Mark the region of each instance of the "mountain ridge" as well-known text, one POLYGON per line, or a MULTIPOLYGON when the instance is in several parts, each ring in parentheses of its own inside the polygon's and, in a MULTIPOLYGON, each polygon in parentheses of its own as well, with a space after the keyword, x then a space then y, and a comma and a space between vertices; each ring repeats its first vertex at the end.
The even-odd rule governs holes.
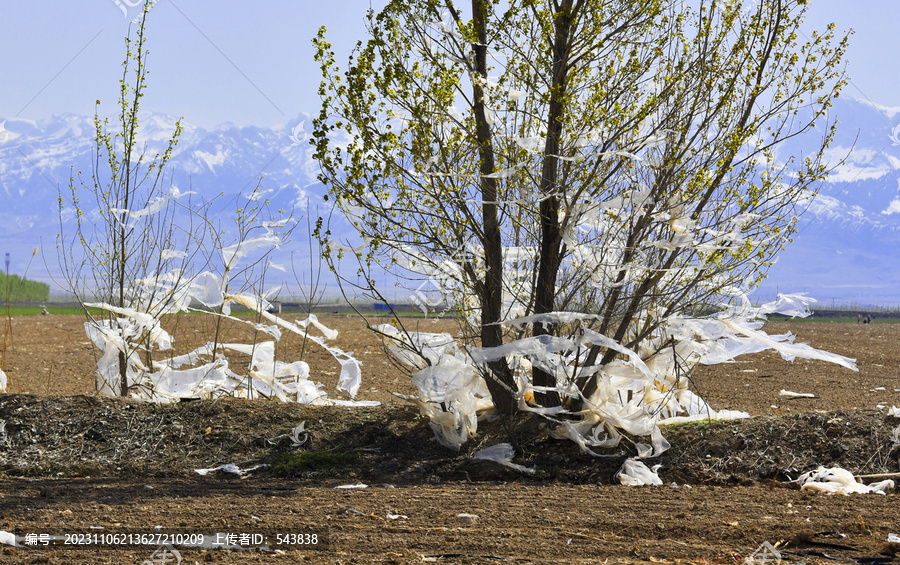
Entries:
MULTIPOLYGON (((831 114, 840 121, 837 135, 828 153, 829 160, 838 164, 801 220, 795 242, 785 250, 755 294, 769 298, 777 292, 806 292, 821 301, 900 304, 900 266, 895 265, 900 235, 900 127, 894 123, 900 108, 883 108, 866 100, 838 99, 831 114)), ((207 130, 182 119, 183 132, 173 153, 171 164, 172 182, 182 190, 194 190, 206 199, 222 194, 227 202, 248 195, 259 184, 262 195, 277 209, 305 209, 307 203, 320 203, 325 189, 316 179, 317 168, 308 142, 310 115, 302 114, 277 127, 238 126, 229 122, 207 130)), ((0 211, 0 239, 15 258, 11 271, 22 270, 33 247, 40 244, 52 255, 52 244, 47 238, 59 230, 58 191, 67 192, 70 173, 81 171, 83 180, 90 182, 94 117, 63 114, 39 121, 0 117, 0 195, 5 203, 0 211)), ((163 150, 178 117, 166 114, 147 114, 138 132, 150 155, 163 150)), ((807 154, 812 138, 795 139, 779 150, 779 154, 807 154)), ((44 281, 54 273, 33 273, 29 275, 44 281)))

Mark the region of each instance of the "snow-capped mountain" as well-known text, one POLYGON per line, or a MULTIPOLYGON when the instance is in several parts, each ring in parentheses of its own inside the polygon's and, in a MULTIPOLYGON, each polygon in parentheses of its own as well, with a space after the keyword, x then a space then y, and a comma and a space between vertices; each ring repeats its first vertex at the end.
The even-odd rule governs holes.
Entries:
MULTIPOLYGON (((771 298, 776 292, 805 292, 825 303, 900 304, 900 267, 897 263, 900 240, 900 112, 856 100, 838 100, 830 116, 841 123, 828 157, 837 166, 802 220, 794 244, 787 248, 756 295, 771 298)), ((50 273, 42 274, 41 260, 34 263, 28 275, 42 280, 53 274, 55 238, 59 227, 57 191, 67 191, 71 170, 90 182, 94 117, 61 115, 42 122, 0 118, 0 252, 11 252, 10 272, 23 272, 35 246, 42 245, 50 273)), ((224 194, 219 200, 231 206, 237 196, 249 194, 259 183, 263 195, 277 208, 304 208, 307 197, 316 201, 324 188, 314 180, 317 167, 312 160, 308 139, 310 120, 302 115, 279 128, 241 127, 228 123, 210 131, 182 121, 183 131, 169 168, 173 184, 183 191, 190 189, 207 199, 224 194)), ((161 150, 174 129, 175 117, 157 114, 144 116, 139 132, 150 156, 161 150)), ((804 140, 795 140, 779 154, 805 154, 804 140)))
MULTIPOLYGON (((829 150, 829 161, 836 165, 800 223, 800 230, 793 243, 784 251, 759 290, 759 295, 771 297, 777 292, 806 292, 824 304, 894 305, 900 302, 900 186, 900 117, 896 109, 882 108, 868 102, 852 100, 838 100, 830 116, 838 120, 838 133, 829 150)), ((795 143, 785 149, 784 153, 797 153, 803 149, 795 143)))
MULTIPOLYGON (((0 251, 10 253, 10 272, 23 273, 35 246, 42 247, 48 270, 44 273, 41 259, 33 261, 27 276, 43 280, 54 274, 56 235, 59 231, 59 194, 68 195, 71 175, 90 186, 92 174, 94 118, 65 114, 40 122, 0 118, 0 251)), ((315 166, 309 158, 308 133, 303 130, 311 122, 301 116, 282 128, 242 127, 226 123, 213 130, 206 130, 182 121, 183 130, 167 169, 166 188, 170 182, 184 192, 190 189, 206 200, 217 198, 217 208, 234 210, 239 199, 248 195, 259 185, 261 193, 273 209, 297 210, 304 214, 308 196, 307 187, 315 183, 315 166)), ((149 159, 164 149, 175 128, 176 117, 151 113, 142 119, 139 130, 140 145, 149 159)), ((99 162, 101 178, 108 178, 108 164, 99 162)), ((114 133, 117 129, 111 118, 109 127, 114 133)))

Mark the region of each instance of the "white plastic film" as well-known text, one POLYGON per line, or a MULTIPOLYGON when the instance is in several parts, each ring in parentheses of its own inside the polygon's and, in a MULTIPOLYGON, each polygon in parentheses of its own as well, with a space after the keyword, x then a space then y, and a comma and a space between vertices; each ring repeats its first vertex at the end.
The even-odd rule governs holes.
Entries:
POLYGON ((662 481, 656 472, 661 465, 655 465, 652 469, 647 467, 643 462, 633 458, 626 459, 616 476, 620 483, 627 486, 639 486, 662 485, 662 481))

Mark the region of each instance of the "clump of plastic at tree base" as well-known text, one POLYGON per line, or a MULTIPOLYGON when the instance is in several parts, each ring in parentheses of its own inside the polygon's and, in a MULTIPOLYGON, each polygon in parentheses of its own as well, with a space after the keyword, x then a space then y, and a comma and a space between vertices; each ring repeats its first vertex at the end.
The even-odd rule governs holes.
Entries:
POLYGON ((723 306, 722 312, 704 317, 670 316, 639 351, 630 350, 585 326, 594 315, 569 312, 559 312, 503 321, 503 325, 518 326, 539 322, 580 324, 570 338, 544 335, 524 338, 497 347, 460 349, 450 334, 403 332, 387 324, 375 327, 391 354, 414 371, 412 379, 419 392, 418 396, 398 395, 417 405, 429 420, 438 442, 457 451, 467 440, 475 436, 479 420, 496 415, 485 381, 486 363, 504 356, 518 371, 517 409, 547 417, 552 424, 552 436, 574 440, 584 452, 597 455, 596 450, 617 447, 623 433, 648 439, 650 443, 636 443, 639 458, 656 457, 669 447, 658 426, 694 420, 748 418, 748 413, 729 410, 716 411, 689 388, 685 375, 697 364, 709 365, 732 361, 736 356, 768 350, 778 351, 785 360, 799 358, 823 360, 856 370, 855 360, 795 343, 793 334, 768 335, 761 329, 767 314, 782 313, 793 316, 807 316, 812 299, 802 295, 782 295, 774 302, 754 307, 743 294, 739 305, 723 306), (548 408, 533 404, 535 388, 529 383, 528 370, 537 363, 557 374, 559 386, 541 390, 554 390, 565 400, 580 400, 581 410, 572 413, 563 406, 548 408), (595 343, 618 351, 619 358, 604 366, 582 366, 588 350, 595 343), (584 398, 570 376, 599 373, 602 381, 590 398, 584 398))

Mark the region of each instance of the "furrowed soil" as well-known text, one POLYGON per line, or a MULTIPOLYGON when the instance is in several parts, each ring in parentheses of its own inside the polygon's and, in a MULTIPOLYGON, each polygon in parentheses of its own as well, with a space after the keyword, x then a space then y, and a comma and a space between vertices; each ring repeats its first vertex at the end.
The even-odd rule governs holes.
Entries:
MULTIPOLYGON (((520 449, 516 463, 537 469, 533 476, 471 457, 477 450, 511 438, 499 423, 480 423, 478 436, 457 453, 440 446, 417 409, 390 393, 414 394, 408 375, 392 365, 360 319, 329 315, 321 320, 341 333, 333 345, 355 353, 363 364, 363 384, 356 399, 382 402, 373 408, 319 407, 230 399, 159 404, 93 396, 95 355, 76 316, 34 316, 9 319, 9 347, 3 352, 12 394, 0 395, 0 530, 18 533, 132 533, 146 545, 110 548, 0 547, 0 563, 177 563, 344 563, 721 563, 764 562, 757 550, 766 540, 778 548, 785 563, 883 563, 900 561, 900 545, 888 543, 889 533, 900 533, 898 494, 834 496, 799 490, 792 479, 821 465, 844 467, 868 483, 900 472, 900 451, 893 432, 900 420, 887 415, 888 408, 900 405, 900 324, 767 323, 768 334, 795 333, 799 342, 858 359, 859 373, 816 361, 785 362, 777 354, 759 353, 729 364, 697 369, 692 385, 715 409, 744 410, 754 417, 733 422, 703 422, 665 427, 663 433, 673 446, 656 460, 664 486, 624 487, 614 475, 636 449, 629 438, 599 459, 581 453, 572 442, 551 439, 542 421, 528 420, 511 432, 520 449), (235 549, 177 547, 178 557, 158 545, 162 534, 252 534, 232 539, 235 549), (229 464, 246 471, 242 476, 223 471, 195 472, 229 464), (815 394, 815 398, 788 398, 781 391, 815 394), (291 433, 302 421, 305 425, 297 447, 291 433), (265 549, 254 541, 265 535, 265 549)), ((341 367, 325 351, 294 336, 279 341, 278 358, 294 361, 302 352, 312 376, 332 398, 347 398, 335 389, 341 367)), ((182 352, 204 344, 215 329, 200 316, 176 316, 167 322, 182 352)), ((236 324, 219 328, 223 341, 248 341, 254 336, 236 324)), ((448 321, 408 320, 422 331, 454 331, 448 321)))

